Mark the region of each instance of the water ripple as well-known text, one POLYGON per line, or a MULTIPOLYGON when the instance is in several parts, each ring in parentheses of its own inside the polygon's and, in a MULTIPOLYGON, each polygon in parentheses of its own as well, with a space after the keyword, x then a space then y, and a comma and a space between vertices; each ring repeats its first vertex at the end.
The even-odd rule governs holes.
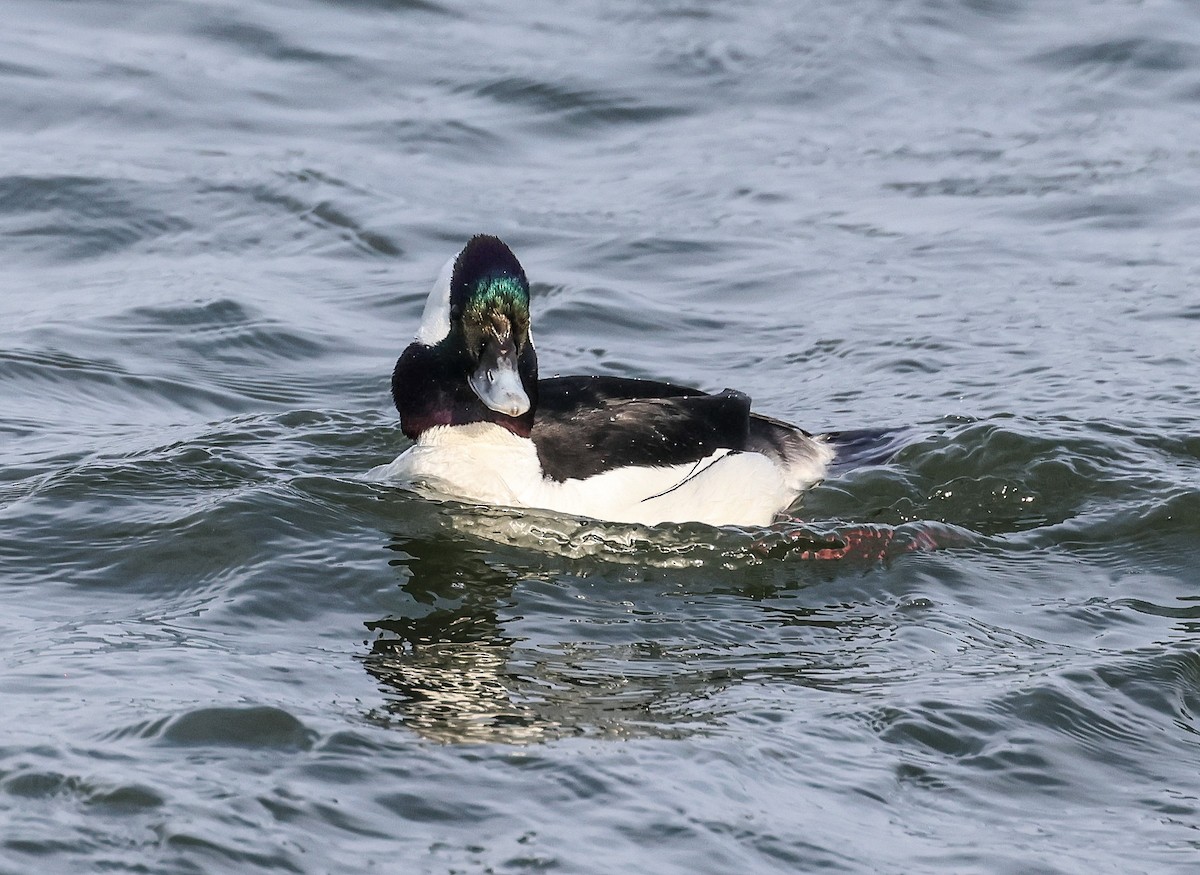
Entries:
POLYGON ((7 272, 0 308, 0 812, 4 871, 389 871, 559 871, 1190 872, 1195 866, 1200 708, 1196 572, 1200 525, 1200 433, 1195 422, 1197 161, 1200 15, 1188 4, 947 0, 839 4, 681 0, 530 6, 411 0, 145 4, 27 0, 4 7, 0 228, 7 272), (539 352, 546 373, 604 372, 747 390, 760 409, 810 428, 892 437, 852 454, 773 527, 635 527, 428 500, 362 476, 408 447, 388 398, 388 376, 441 263, 477 230, 509 239, 533 277, 539 352))
POLYGON ((55 176, 6 176, 0 179, 0 230, 23 248, 26 254, 47 260, 89 259, 109 255, 150 240, 183 234, 192 230, 192 224, 182 216, 157 210, 152 204, 156 199, 152 188, 136 181, 83 177, 55 176))
POLYGON ((664 105, 649 105, 633 94, 623 94, 521 77, 508 77, 470 87, 471 93, 504 105, 521 107, 552 116, 559 122, 571 128, 588 128, 618 124, 645 124, 687 114, 689 110, 683 107, 664 105))

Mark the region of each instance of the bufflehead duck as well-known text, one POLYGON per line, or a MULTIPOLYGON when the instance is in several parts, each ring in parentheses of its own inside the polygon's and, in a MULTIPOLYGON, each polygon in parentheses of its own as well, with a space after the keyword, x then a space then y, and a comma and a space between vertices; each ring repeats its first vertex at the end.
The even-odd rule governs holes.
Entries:
POLYGON ((566 376, 539 380, 530 317, 530 291, 525 272, 511 250, 495 236, 477 235, 444 266, 430 294, 416 338, 400 357, 392 375, 392 393, 404 433, 416 442, 393 462, 372 472, 378 479, 399 482, 468 502, 544 510, 616 522, 644 524, 699 522, 714 525, 766 525, 824 474, 835 453, 829 443, 794 426, 750 411, 750 397, 731 388, 715 394, 655 381, 602 376, 566 376))

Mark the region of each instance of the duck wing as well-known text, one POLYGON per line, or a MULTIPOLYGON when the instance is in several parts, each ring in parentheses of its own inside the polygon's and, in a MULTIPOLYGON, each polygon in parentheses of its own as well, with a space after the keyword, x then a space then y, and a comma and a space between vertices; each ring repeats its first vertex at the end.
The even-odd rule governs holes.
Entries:
POLYGON ((744 450, 750 434, 750 397, 730 389, 714 394, 660 382, 611 377, 558 377, 539 381, 537 410, 531 433, 544 474, 555 481, 584 478, 626 466, 662 467, 697 462, 722 448, 744 450))

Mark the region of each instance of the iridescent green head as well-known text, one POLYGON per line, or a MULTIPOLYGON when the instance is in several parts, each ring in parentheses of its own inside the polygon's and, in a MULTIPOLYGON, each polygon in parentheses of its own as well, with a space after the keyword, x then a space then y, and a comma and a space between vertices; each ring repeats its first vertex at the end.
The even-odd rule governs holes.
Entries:
POLYGON ((529 286, 523 269, 511 250, 499 238, 480 234, 470 240, 455 260, 450 278, 449 317, 451 332, 461 342, 470 364, 469 384, 478 397, 491 409, 509 416, 519 416, 530 409, 531 403, 521 372, 536 368, 530 329, 529 286))

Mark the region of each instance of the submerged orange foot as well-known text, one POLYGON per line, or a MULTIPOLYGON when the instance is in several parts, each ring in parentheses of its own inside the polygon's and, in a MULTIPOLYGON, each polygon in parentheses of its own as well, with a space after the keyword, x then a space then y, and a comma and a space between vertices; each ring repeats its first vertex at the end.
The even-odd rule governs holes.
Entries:
POLYGON ((887 560, 906 553, 938 550, 968 544, 971 539, 964 533, 951 527, 931 523, 909 524, 898 527, 870 525, 840 527, 828 532, 816 531, 795 519, 796 527, 782 533, 782 540, 770 543, 765 539, 757 542, 756 548, 768 555, 787 555, 808 560, 851 560, 875 562, 887 560))

